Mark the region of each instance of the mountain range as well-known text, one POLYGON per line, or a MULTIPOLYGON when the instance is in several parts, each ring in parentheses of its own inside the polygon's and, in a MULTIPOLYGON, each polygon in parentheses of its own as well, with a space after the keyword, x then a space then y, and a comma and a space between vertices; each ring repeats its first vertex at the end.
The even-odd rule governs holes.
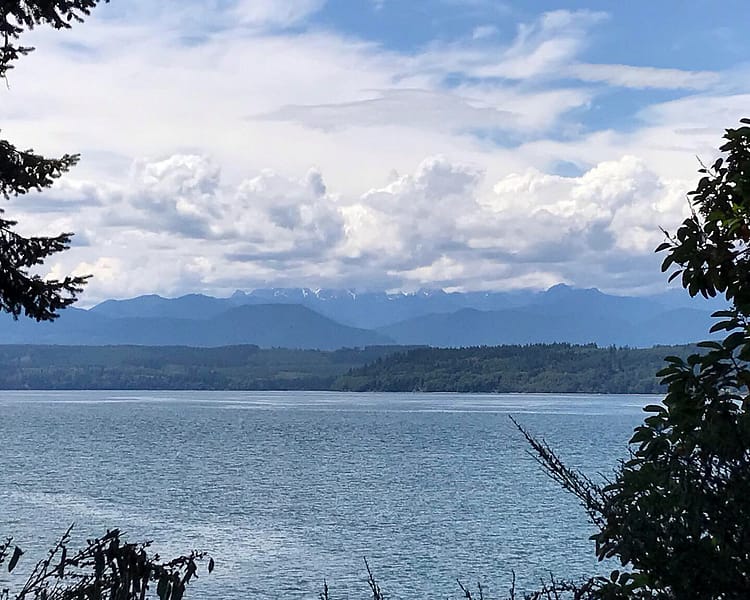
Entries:
POLYGON ((559 342, 644 347, 660 344, 684 344, 707 338, 711 312, 723 307, 722 301, 691 300, 684 292, 672 291, 653 296, 631 297, 609 295, 594 289, 578 289, 560 284, 540 293, 528 291, 449 293, 442 290, 421 290, 415 293, 359 293, 349 290, 312 290, 305 288, 277 288, 256 290, 248 293, 239 291, 227 299, 192 293, 175 299, 149 295, 123 300, 107 300, 87 310, 69 308, 52 324, 5 317, 0 320, 0 337, 5 344, 121 345, 180 345, 202 347, 244 344, 272 347, 331 349, 390 344, 429 345, 442 347, 559 342))

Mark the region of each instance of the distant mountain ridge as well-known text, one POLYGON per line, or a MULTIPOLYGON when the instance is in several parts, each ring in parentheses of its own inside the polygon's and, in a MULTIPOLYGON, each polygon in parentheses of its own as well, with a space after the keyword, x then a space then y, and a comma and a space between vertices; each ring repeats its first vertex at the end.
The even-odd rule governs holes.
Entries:
POLYGON ((0 334, 5 344, 106 345, 184 346, 211 347, 244 344, 252 344, 264 348, 288 348, 334 350, 344 347, 358 347, 393 344, 392 340, 378 332, 343 325, 300 305, 261 304, 232 307, 216 314, 195 318, 164 316, 137 316, 110 317, 91 310, 67 309, 54 323, 39 323, 6 319, 1 323, 0 334))
POLYGON ((463 309, 455 313, 427 315, 378 329, 383 334, 404 345, 426 345, 438 347, 454 347, 564 343, 587 344, 645 347, 663 344, 689 344, 709 337, 710 313, 688 308, 665 311, 640 320, 624 318, 621 314, 582 310, 566 312, 548 311, 542 312, 525 308, 496 311, 479 311, 475 309, 463 309))
POLYGON ((724 306, 720 300, 692 301, 682 292, 669 292, 655 296, 629 297, 608 295, 596 289, 578 289, 560 284, 543 291, 475 292, 462 293, 425 289, 414 293, 358 292, 351 290, 313 290, 306 288, 272 288, 236 293, 225 299, 194 293, 171 299, 151 294, 124 300, 107 300, 87 310, 67 309, 57 322, 39 324, 23 320, 0 319, 0 339, 4 343, 31 344, 108 345, 112 344, 210 346, 253 344, 263 347, 280 347, 327 350, 385 344, 428 345, 444 347, 564 342, 641 347, 654 345, 691 343, 707 337, 711 312, 724 306))
MULTIPOLYGON (((275 288, 257 289, 249 292, 237 291, 227 299, 198 294, 190 294, 175 298, 165 298, 155 295, 146 295, 124 300, 107 300, 91 308, 91 312, 110 317, 156 317, 207 318, 218 314, 231 307, 250 304, 300 304, 341 323, 367 329, 382 327, 423 315, 455 312, 463 308, 472 308, 483 311, 502 310, 527 306, 563 303, 584 304, 599 308, 639 310, 655 314, 666 309, 690 307, 696 308, 696 303, 681 290, 674 290, 653 296, 633 297, 608 295, 594 288, 581 289, 559 284, 544 291, 519 290, 504 292, 449 292, 439 289, 421 289, 413 293, 359 292, 347 289, 275 288)), ((703 309, 709 312, 723 307, 721 300, 702 303, 703 309)))
POLYGON ((216 298, 199 294, 190 294, 172 299, 151 295, 142 296, 126 300, 108 300, 92 308, 91 312, 114 318, 141 316, 165 317, 178 316, 185 318, 206 318, 220 313, 231 307, 260 304, 295 304, 304 306, 341 323, 356 327, 371 329, 425 314, 453 312, 469 305, 505 306, 514 304, 511 293, 487 293, 489 303, 481 301, 481 295, 450 294, 440 290, 422 290, 409 294, 395 294, 383 292, 358 293, 350 290, 295 288, 270 288, 246 292, 238 291, 228 298, 216 298))

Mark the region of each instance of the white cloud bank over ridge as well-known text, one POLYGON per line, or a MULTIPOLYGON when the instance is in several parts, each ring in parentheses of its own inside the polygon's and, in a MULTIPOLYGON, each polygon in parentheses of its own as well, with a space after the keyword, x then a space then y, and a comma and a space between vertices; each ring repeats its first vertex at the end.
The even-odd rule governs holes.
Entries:
MULTIPOLYGON (((94 184, 70 182, 55 195, 60 204, 86 190, 96 200, 76 215, 44 219, 40 213, 21 214, 25 224, 50 230, 69 229, 75 219, 87 245, 76 245, 53 266, 55 276, 71 270, 94 273, 90 294, 91 299, 162 291, 171 295, 194 289, 228 294, 234 289, 271 285, 348 286, 363 289, 414 289, 431 285, 455 289, 503 289, 547 286, 562 281, 611 289, 633 289, 657 285, 660 280, 651 251, 661 238, 654 223, 678 221, 685 214, 684 182, 663 180, 641 160, 631 156, 600 164, 578 177, 560 177, 533 170, 508 175, 486 187, 482 170, 439 157, 425 159, 412 174, 397 176, 388 184, 353 197, 330 190, 317 170, 293 180, 267 170, 236 185, 224 185, 218 168, 205 157, 177 154, 165 160, 136 164, 126 185, 97 189, 94 184)), ((16 201, 12 210, 22 212, 23 202, 16 201)))
POLYGON ((77 231, 76 245, 50 267, 57 276, 72 269, 96 275, 86 292, 88 301, 153 292, 172 294, 199 291, 218 293, 269 285, 410 290, 421 286, 473 289, 543 287, 561 282, 625 292, 660 288, 663 281, 653 249, 662 238, 657 226, 674 227, 688 210, 685 195, 694 182, 695 153, 710 158, 730 107, 747 105, 740 89, 708 95, 721 79, 718 73, 586 62, 588 34, 608 17, 588 11, 554 11, 519 27, 515 40, 501 40, 490 30, 452 42, 434 42, 415 52, 397 51, 331 31, 303 26, 323 1, 234 2, 218 20, 216 2, 199 2, 219 25, 195 41, 192 26, 161 13, 152 21, 95 18, 67 33, 38 31, 31 39, 40 49, 19 64, 0 108, 4 136, 47 153, 81 150, 85 161, 46 195, 11 202, 9 209, 27 231, 77 231), (579 115, 597 109, 599 97, 615 88, 682 90, 680 99, 643 106, 635 129, 586 128, 579 115), (564 178, 553 173, 558 162, 574 163, 582 175, 564 178))

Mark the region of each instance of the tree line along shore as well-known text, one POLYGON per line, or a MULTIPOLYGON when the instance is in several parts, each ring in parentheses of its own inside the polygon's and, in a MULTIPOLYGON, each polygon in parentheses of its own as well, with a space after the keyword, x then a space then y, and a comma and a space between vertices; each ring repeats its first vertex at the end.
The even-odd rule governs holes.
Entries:
POLYGON ((0 389, 75 390, 91 389, 149 390, 315 390, 369 392, 554 393, 659 393, 664 391, 656 375, 667 355, 684 357, 695 351, 694 346, 659 346, 643 349, 557 343, 456 348, 377 346, 329 351, 275 348, 265 349, 250 345, 203 348, 175 346, 72 346, 14 345, 0 346, 0 389))

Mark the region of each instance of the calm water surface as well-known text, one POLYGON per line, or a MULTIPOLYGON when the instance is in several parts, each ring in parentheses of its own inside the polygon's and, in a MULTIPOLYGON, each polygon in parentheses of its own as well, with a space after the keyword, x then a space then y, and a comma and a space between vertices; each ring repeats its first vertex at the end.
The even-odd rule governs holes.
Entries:
POLYGON ((190 587, 190 598, 316 598, 325 577, 335 598, 365 598, 363 555, 367 559, 390 598, 458 598, 456 579, 482 582, 493 598, 504 594, 513 568, 523 587, 551 570, 560 575, 582 576, 596 568, 588 523, 581 508, 542 473, 506 415, 513 414, 534 433, 545 437, 569 464, 593 474, 609 472, 626 453, 626 440, 653 396, 607 396, 166 392, 1 392, 0 403, 0 536, 11 535, 27 550, 26 567, 73 521, 79 541, 118 526, 133 540, 152 539, 157 551, 178 554, 193 548, 209 550, 216 559, 216 572, 190 587))

